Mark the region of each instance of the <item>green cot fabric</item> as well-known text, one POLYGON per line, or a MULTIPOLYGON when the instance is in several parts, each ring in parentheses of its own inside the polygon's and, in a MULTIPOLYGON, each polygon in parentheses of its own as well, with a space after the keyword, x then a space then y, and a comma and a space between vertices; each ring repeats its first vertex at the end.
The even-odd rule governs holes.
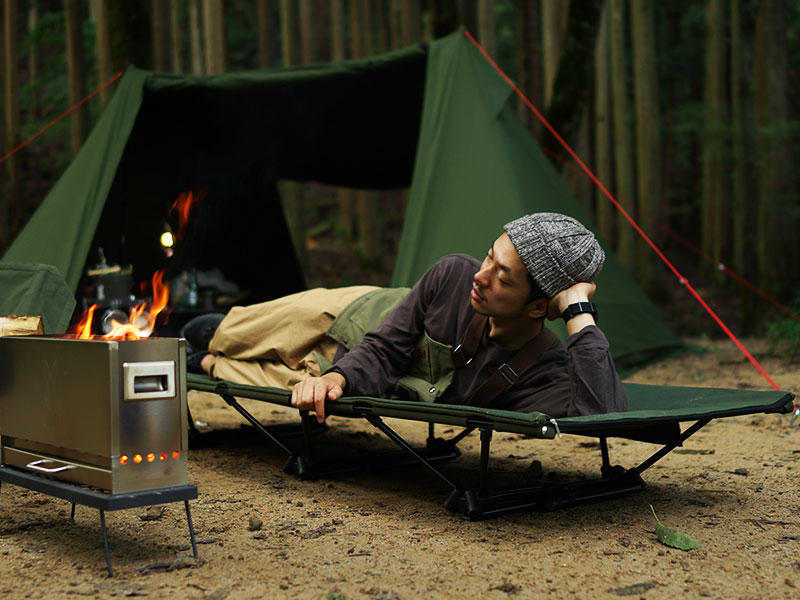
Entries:
POLYGON ((32 263, 9 262, 0 262, 0 315, 23 315, 42 316, 44 334, 61 334, 66 330, 76 303, 72 291, 56 268, 52 266, 32 263))
MULTIPOLYGON (((327 413, 343 416, 356 416, 365 414, 468 427, 488 426, 497 431, 519 433, 534 437, 552 439, 558 432, 597 437, 620 437, 660 444, 670 443, 680 434, 678 424, 683 422, 750 414, 791 412, 793 395, 783 391, 761 391, 663 386, 625 383, 624 386, 629 399, 629 410, 625 412, 562 418, 555 421, 541 413, 526 413, 468 406, 361 397, 346 397, 327 405, 327 413)), ((225 393, 235 396, 290 406, 291 392, 283 389, 258 387, 211 379, 206 376, 188 374, 188 389, 213 393, 225 393)))
MULTIPOLYGON (((481 258, 507 222, 530 212, 559 212, 572 216, 593 230, 589 218, 569 193, 561 179, 516 115, 510 87, 462 34, 430 44, 423 113, 412 187, 392 285, 410 285, 442 254, 461 252, 481 258)), ((611 342, 612 354, 619 369, 637 363, 651 354, 679 347, 681 342, 666 325, 608 247, 604 245, 607 257, 594 300, 598 306, 601 327, 611 342)), ((566 335, 564 323, 555 322, 553 329, 563 340, 566 335)))
MULTIPOLYGON (((440 256, 459 251, 480 258, 506 222, 529 212, 558 210, 591 225, 513 110, 509 88, 460 31, 446 38, 361 60, 266 71, 241 72, 207 77, 160 74, 130 68, 84 147, 2 259, 55 265, 74 292, 78 287, 88 257, 100 245, 111 262, 133 265, 135 281, 146 281, 166 263, 158 242, 172 203, 184 190, 207 191, 207 196, 193 210, 185 242, 177 248, 170 265, 174 272, 187 268, 221 268, 228 278, 257 295, 252 302, 297 291, 304 285, 275 186, 278 180, 315 181, 348 187, 389 189, 412 186, 392 286, 410 285, 440 256)), ((618 368, 681 344, 609 250, 596 299, 618 368)), ((557 323, 554 328, 563 338, 565 330, 557 323)))

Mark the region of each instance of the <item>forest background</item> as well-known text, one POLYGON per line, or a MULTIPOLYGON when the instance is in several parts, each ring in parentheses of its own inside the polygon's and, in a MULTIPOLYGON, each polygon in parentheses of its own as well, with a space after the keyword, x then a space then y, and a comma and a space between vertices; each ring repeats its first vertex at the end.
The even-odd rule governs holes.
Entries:
MULTIPOLYGON (((0 59, 2 77, 0 163, 0 256, 78 151, 114 91, 114 82, 13 154, 6 155, 129 65, 160 71, 201 75, 357 58, 437 38, 465 26, 676 266, 738 333, 800 340, 800 246, 797 235, 800 218, 800 171, 795 167, 800 138, 800 0, 383 0, 2 0, 0 59)), ((341 285, 356 282, 386 284, 390 279, 405 210, 406 190, 371 192, 283 182, 281 189, 286 215, 310 285, 341 285)), ((520 99, 519 114, 611 246, 680 335, 720 332, 628 223, 520 99)))

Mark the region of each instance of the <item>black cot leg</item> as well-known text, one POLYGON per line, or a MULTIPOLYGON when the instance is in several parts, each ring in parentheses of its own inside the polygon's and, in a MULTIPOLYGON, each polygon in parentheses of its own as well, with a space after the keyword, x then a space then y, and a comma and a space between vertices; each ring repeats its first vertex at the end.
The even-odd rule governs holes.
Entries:
POLYGON ((194 558, 198 558, 198 553, 191 515, 190 508, 188 500, 184 500, 185 507, 190 536, 193 553, 194 558))
POLYGON ((478 493, 480 498, 488 496, 488 468, 490 453, 490 447, 493 434, 492 429, 486 428, 480 428, 481 451, 480 456, 479 489, 478 493))
POLYGON ((113 573, 111 563, 107 531, 105 519, 105 511, 99 510, 100 516, 101 526, 104 548, 105 556, 107 564, 107 568, 109 577, 113 577, 113 573))
POLYGON ((70 518, 73 522, 75 519, 76 503, 74 502, 71 503, 71 509, 70 518))

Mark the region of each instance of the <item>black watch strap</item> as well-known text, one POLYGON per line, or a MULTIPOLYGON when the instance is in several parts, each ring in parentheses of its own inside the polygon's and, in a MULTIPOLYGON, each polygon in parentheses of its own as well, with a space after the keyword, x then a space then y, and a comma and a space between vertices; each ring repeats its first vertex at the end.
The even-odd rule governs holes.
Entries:
POLYGON ((598 321, 598 313, 596 305, 591 302, 579 302, 570 304, 562 314, 562 318, 564 319, 565 323, 579 314, 587 313, 591 314, 596 322, 598 321))

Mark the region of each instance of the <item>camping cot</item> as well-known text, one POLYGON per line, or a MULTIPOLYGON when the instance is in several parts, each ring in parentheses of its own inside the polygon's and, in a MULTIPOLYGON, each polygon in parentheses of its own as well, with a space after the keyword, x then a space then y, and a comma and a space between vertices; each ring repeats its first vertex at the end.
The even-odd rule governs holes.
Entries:
POLYGON ((292 449, 260 422, 238 400, 242 398, 290 407, 291 392, 284 389, 250 386, 189 373, 188 390, 217 394, 269 440, 288 455, 284 471, 301 479, 313 479, 366 468, 369 460, 377 460, 382 467, 420 462, 451 490, 443 506, 473 521, 517 510, 553 510, 596 500, 613 498, 644 489, 645 483, 640 475, 712 420, 718 418, 761 413, 789 413, 792 408, 793 394, 781 391, 761 391, 624 384, 629 404, 628 411, 555 419, 538 412, 526 413, 478 407, 370 397, 344 397, 326 404, 326 414, 365 420, 402 448, 398 453, 332 460, 324 458, 311 435, 311 418, 307 411, 299 411, 303 440, 299 450, 292 449), (516 433, 538 439, 554 439, 557 435, 572 434, 598 438, 601 452, 600 476, 559 485, 543 483, 529 488, 492 492, 488 486, 490 448, 494 431, 516 433), (459 456, 457 444, 476 428, 480 433, 480 462, 476 485, 456 483, 434 463, 459 456), (623 438, 655 444, 660 448, 636 466, 628 468, 611 464, 607 438, 623 438), (428 436, 425 448, 415 448, 383 421, 386 417, 428 423, 428 436), (463 427, 461 432, 448 439, 435 437, 436 424, 463 427))

